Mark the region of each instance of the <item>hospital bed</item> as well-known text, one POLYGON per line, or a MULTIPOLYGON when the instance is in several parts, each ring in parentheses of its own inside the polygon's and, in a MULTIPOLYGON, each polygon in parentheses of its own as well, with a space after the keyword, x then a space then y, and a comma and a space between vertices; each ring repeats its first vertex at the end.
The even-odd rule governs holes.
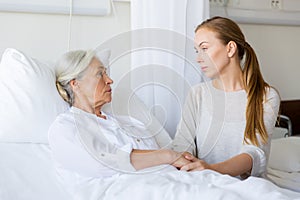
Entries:
POLYGON ((278 117, 277 122, 277 124, 275 128, 274 132, 272 136, 272 139, 274 139, 288 137, 292 136, 292 123, 289 117, 285 115, 280 114, 278 117))
MULTIPOLYGON (((300 152, 300 138, 289 137, 288 140, 282 138, 274 140, 271 151, 268 177, 280 186, 278 186, 267 180, 260 178, 251 177, 243 181, 233 177, 208 170, 197 172, 181 172, 176 170, 170 171, 159 170, 152 173, 126 174, 118 175, 104 180, 90 179, 86 181, 86 187, 79 191, 70 192, 60 181, 60 177, 56 174, 47 139, 47 130, 57 114, 65 111, 69 106, 61 99, 56 91, 54 69, 14 49, 7 49, 3 54, 0 66, 0 174, 0 200, 37 200, 100 199, 211 199, 273 199, 300 199, 300 160, 296 152, 300 152), (288 187, 287 181, 298 185, 294 187, 288 187), (289 174, 289 180, 282 173, 289 174), (281 187, 286 187, 292 190, 288 190, 281 187)), ((114 114, 128 114, 144 122, 150 130, 159 133, 161 140, 161 146, 166 144, 171 140, 159 123, 133 93, 123 87, 114 91, 113 102, 103 109, 114 114)))

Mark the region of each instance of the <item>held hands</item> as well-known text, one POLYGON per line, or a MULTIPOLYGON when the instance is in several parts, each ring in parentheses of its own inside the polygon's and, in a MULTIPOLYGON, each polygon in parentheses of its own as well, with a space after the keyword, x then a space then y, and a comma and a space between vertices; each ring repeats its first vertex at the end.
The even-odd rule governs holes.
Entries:
POLYGON ((171 164, 178 169, 180 169, 184 166, 190 163, 191 163, 191 161, 185 158, 183 153, 179 153, 179 152, 172 151, 172 157, 171 164))
POLYGON ((222 174, 227 174, 233 176, 237 176, 242 175, 243 178, 245 174, 245 172, 248 177, 251 173, 253 163, 252 158, 249 154, 243 153, 233 157, 225 161, 217 163, 211 164, 209 164, 204 161, 197 158, 191 154, 187 152, 183 152, 185 153, 177 153, 181 156, 176 158, 179 158, 171 165, 173 165, 183 171, 200 171, 205 169, 209 169, 215 171, 216 171, 222 174))
POLYGON ((180 153, 181 156, 179 157, 178 158, 172 165, 178 168, 180 168, 180 170, 187 171, 200 171, 206 169, 212 169, 211 165, 207 164, 206 162, 195 157, 191 154, 187 152, 180 153))

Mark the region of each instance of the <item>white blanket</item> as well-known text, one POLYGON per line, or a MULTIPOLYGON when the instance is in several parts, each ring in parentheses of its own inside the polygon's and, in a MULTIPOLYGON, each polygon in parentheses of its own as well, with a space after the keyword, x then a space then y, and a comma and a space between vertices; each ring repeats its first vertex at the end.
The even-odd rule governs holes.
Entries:
POLYGON ((28 144, 0 143, 0 199, 3 200, 67 200, 77 199, 92 200, 100 199, 107 200, 157 200, 165 199, 170 200, 184 199, 227 200, 253 200, 277 200, 300 199, 300 193, 293 192, 285 189, 279 188, 269 181, 259 178, 251 177, 244 181, 225 175, 220 174, 209 170, 198 172, 187 173, 168 168, 166 170, 154 173, 134 174, 129 174, 117 175, 104 180, 96 179, 86 179, 81 182, 77 182, 77 190, 69 194, 66 192, 66 188, 58 182, 50 155, 50 150, 48 145, 34 144, 28 144), (72 199, 70 194, 75 195, 72 199))
POLYGON ((75 195, 77 199, 94 199, 113 200, 117 199, 126 200, 137 200, 170 199, 174 200, 193 199, 222 200, 277 200, 300 199, 300 193, 297 193, 280 188, 265 179, 251 177, 243 181, 226 175, 222 175, 213 171, 206 170, 199 172, 191 172, 171 171, 163 173, 134 175, 135 174, 128 174, 118 175, 106 180, 90 180, 81 183, 81 190, 78 190, 75 195))

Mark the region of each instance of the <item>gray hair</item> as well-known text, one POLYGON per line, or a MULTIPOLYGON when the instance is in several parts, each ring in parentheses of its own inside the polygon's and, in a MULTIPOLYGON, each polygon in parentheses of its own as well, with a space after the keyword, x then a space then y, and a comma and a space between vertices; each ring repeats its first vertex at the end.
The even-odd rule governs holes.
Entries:
POLYGON ((73 105, 74 101, 74 95, 71 87, 69 83, 71 80, 75 79, 79 79, 81 78, 95 56, 95 52, 91 50, 86 51, 80 50, 75 50, 77 51, 72 51, 68 52, 61 56, 61 57, 57 62, 55 67, 56 71, 56 83, 57 89, 61 97, 71 106, 73 105))

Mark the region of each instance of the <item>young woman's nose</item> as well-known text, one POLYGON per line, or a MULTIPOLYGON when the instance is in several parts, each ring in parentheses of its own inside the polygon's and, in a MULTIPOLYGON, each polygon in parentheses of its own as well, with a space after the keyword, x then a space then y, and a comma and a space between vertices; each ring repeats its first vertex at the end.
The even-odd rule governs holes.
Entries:
POLYGON ((203 61, 203 56, 201 52, 200 51, 197 55, 196 61, 199 63, 203 62, 204 60, 203 61))

